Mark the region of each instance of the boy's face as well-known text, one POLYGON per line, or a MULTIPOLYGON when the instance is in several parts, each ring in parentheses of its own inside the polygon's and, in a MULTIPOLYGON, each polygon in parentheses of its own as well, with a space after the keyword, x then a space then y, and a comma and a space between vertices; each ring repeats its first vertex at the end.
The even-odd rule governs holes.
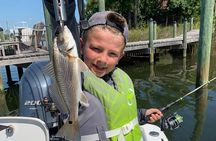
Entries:
POLYGON ((107 74, 113 70, 118 63, 120 59, 121 59, 123 55, 124 43, 124 39, 122 35, 119 35, 112 32, 107 29, 103 29, 95 27, 93 27, 95 28, 88 33, 88 38, 84 44, 83 43, 81 39, 81 43, 82 47, 81 53, 84 55, 83 56, 84 61, 89 68, 96 76, 101 77, 107 74))

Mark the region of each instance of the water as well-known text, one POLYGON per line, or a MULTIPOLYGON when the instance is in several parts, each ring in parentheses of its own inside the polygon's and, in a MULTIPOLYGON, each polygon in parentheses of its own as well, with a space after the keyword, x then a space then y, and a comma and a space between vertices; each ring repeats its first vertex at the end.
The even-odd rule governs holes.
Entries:
MULTIPOLYGON (((4 116, 9 114, 10 112, 15 111, 16 111, 19 103, 19 98, 18 100, 19 92, 18 87, 19 77, 17 71, 17 67, 13 65, 11 67, 10 65, 11 75, 12 79, 14 83, 13 85, 9 86, 6 80, 7 80, 6 70, 5 67, 0 67, 0 71, 3 81, 3 83, 5 94, 1 94, 0 92, 0 116, 4 116)), ((24 70, 25 72, 25 69, 24 70)))
MULTIPOLYGON (((135 62, 133 65, 121 66, 131 77, 134 83, 137 99, 138 107, 146 107, 144 108, 156 107, 158 108, 163 107, 179 98, 183 96, 194 89, 195 89, 196 71, 196 62, 197 58, 196 53, 192 55, 188 55, 186 59, 182 59, 181 55, 173 55, 168 53, 160 56, 160 60, 156 62, 154 66, 150 66, 148 62, 140 61, 135 62)), ((165 131, 167 136, 170 141, 214 141, 216 137, 215 131, 216 129, 216 122, 214 121, 216 118, 216 114, 215 110, 216 104, 216 80, 209 84, 208 89, 204 90, 201 95, 198 96, 198 93, 194 93, 180 101, 164 113, 165 117, 166 117, 175 112, 182 116, 184 121, 178 129, 170 131, 165 131)), ((6 94, 6 101, 8 102, 2 105, 8 105, 10 111, 15 109, 18 104, 17 100, 18 90, 12 94, 6 94), (16 94, 15 98, 8 99, 13 96, 15 96, 16 94)), ((216 62, 213 60, 216 60, 216 45, 213 45, 211 58, 210 73, 209 79, 216 77, 216 62)), ((16 72, 16 68, 12 67, 13 80, 18 80, 18 76, 16 72)), ((0 71, 3 71, 3 79, 6 79, 5 71, 2 67, 0 71)), ((5 80, 4 85, 7 87, 5 80)), ((159 125, 159 122, 155 123, 155 124, 159 125)))
MULTIPOLYGON (((16 82, 20 81, 19 80, 17 69, 17 67, 13 65, 10 66, 12 80, 16 82)), ((4 88, 8 88, 9 86, 7 82, 6 83, 7 78, 6 71, 5 67, 0 67, 0 71, 2 75, 2 79, 4 80, 3 83, 4 88)))
MULTIPOLYGON (((138 107, 142 107, 147 108, 154 107, 161 108, 185 95, 186 94, 195 89, 196 73, 196 61, 197 57, 196 54, 188 55, 186 59, 182 59, 181 55, 175 55, 168 54, 160 56, 160 60, 153 66, 149 66, 148 62, 136 62, 132 65, 122 66, 122 67, 131 77, 134 83, 136 94, 138 101, 138 107)), ((180 128, 170 131, 165 131, 167 136, 170 141, 215 141, 216 135, 214 131, 216 130, 216 122, 214 121, 216 118, 216 114, 215 110, 216 104, 216 80, 209 84, 208 89, 204 89, 203 92, 195 93, 192 94, 177 103, 164 113, 165 117, 166 117, 175 112, 184 117, 180 128)), ((210 70, 210 79, 216 77, 216 53, 216 44, 214 44, 212 50, 210 70)), ((155 123, 158 125, 160 123, 155 123)))

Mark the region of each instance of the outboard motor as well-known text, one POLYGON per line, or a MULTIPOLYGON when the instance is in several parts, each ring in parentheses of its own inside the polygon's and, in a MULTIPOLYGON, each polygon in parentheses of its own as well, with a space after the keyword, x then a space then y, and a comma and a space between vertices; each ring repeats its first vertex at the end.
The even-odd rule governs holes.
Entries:
POLYGON ((53 104, 50 98, 50 94, 48 90, 49 85, 51 84, 51 80, 48 76, 43 73, 43 66, 45 66, 48 62, 49 61, 45 61, 41 62, 36 62, 30 65, 27 69, 23 75, 19 85, 19 115, 22 116, 33 117, 38 118, 44 121, 49 129, 50 129, 50 132, 55 132, 49 134, 55 134, 60 125, 59 124, 59 117, 57 113, 58 113, 54 103, 53 104))

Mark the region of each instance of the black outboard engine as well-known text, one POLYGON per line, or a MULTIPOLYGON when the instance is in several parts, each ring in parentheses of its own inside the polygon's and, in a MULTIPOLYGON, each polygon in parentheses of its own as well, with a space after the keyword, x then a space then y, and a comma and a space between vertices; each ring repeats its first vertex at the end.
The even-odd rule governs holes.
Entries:
MULTIPOLYGON (((49 61, 45 61, 41 62, 37 62, 30 65, 27 69, 23 75, 19 85, 19 115, 22 116, 33 117, 38 118, 44 121, 49 129, 54 132, 59 128, 59 124, 57 111, 54 104, 51 100, 50 98, 50 94, 48 90, 49 85, 51 84, 51 80, 48 76, 43 73, 43 66, 45 66, 48 62, 49 61)), ((54 134, 56 133, 52 133, 50 134, 54 134)))

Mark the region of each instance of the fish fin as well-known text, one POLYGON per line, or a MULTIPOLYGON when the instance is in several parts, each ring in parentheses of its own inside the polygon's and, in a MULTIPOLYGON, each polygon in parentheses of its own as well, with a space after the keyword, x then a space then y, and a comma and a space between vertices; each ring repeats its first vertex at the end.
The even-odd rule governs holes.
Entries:
POLYGON ((85 63, 79 58, 78 59, 79 68, 80 72, 83 72, 89 70, 89 69, 85 63))
MULTIPOLYGON (((79 83, 80 83, 80 78, 78 77, 82 77, 80 75, 80 69, 79 71, 80 63, 79 65, 80 59, 76 57, 66 58, 68 57, 61 57, 61 59, 59 59, 59 63, 62 69, 62 74, 60 76, 61 81, 60 82, 64 83, 59 85, 64 86, 65 86, 65 90, 67 90, 68 91, 64 92, 65 95, 69 102, 70 101, 69 103, 71 103, 69 96, 70 98, 71 96, 71 92, 75 92, 77 88, 78 87, 74 87, 74 84, 79 83), (79 72, 77 73, 73 72, 75 71, 79 72), (78 64, 78 65, 76 64, 77 62, 78 64)), ((84 64, 86 63, 82 62, 83 64, 81 65, 86 65, 84 64)), ((80 85, 82 84, 78 84, 76 85, 80 85)), ((68 106, 70 106, 69 104, 68 106)))
POLYGON ((50 96, 53 102, 55 103, 58 110, 62 112, 60 113, 67 113, 69 112, 67 106, 63 103, 65 103, 63 98, 60 94, 59 88, 58 87, 55 81, 50 87, 49 85, 49 88, 50 96))
POLYGON ((70 88, 70 84, 71 86, 72 84, 73 73, 70 72, 73 72, 73 67, 71 66, 73 66, 72 62, 69 62, 69 60, 61 54, 60 53, 54 57, 58 57, 59 58, 55 60, 59 60, 58 61, 56 65, 57 66, 59 66, 56 69, 58 73, 56 75, 57 81, 58 79, 58 83, 59 89, 61 86, 61 94, 64 100, 64 102, 67 106, 69 110, 70 104, 70 98, 71 90, 67 88, 70 88))
POLYGON ((46 74, 53 78, 55 77, 55 75, 53 67, 53 63, 51 62, 48 63, 48 64, 44 66, 42 71, 46 74))
POLYGON ((66 139, 67 140, 73 141, 77 141, 80 140, 79 128, 78 121, 75 123, 69 124, 67 121, 59 130, 56 135, 57 136, 59 136, 66 139))
POLYGON ((88 99, 84 93, 82 91, 80 99, 80 104, 83 106, 88 107, 89 106, 88 99))
MULTIPOLYGON (((63 73, 57 74, 55 74, 54 67, 54 62, 50 61, 52 62, 49 62, 45 67, 44 65, 43 72, 46 74, 51 78, 51 83, 52 83, 49 87, 50 96, 52 100, 56 105, 59 110, 63 113, 68 113, 69 111, 69 107, 68 109, 69 105, 67 100, 68 99, 63 97, 66 95, 61 95, 61 93, 58 85, 56 79, 56 77, 61 77, 63 73)), ((58 57, 61 62, 59 63, 58 64, 62 63, 62 62, 66 62, 65 58, 59 53, 60 54, 54 57, 58 57)), ((54 51, 53 53, 57 52, 57 53, 59 52, 58 47, 57 49, 54 45, 54 51)), ((61 84, 59 85, 63 85, 65 84, 61 84)), ((65 92, 63 93, 68 93, 66 92, 65 92)))

